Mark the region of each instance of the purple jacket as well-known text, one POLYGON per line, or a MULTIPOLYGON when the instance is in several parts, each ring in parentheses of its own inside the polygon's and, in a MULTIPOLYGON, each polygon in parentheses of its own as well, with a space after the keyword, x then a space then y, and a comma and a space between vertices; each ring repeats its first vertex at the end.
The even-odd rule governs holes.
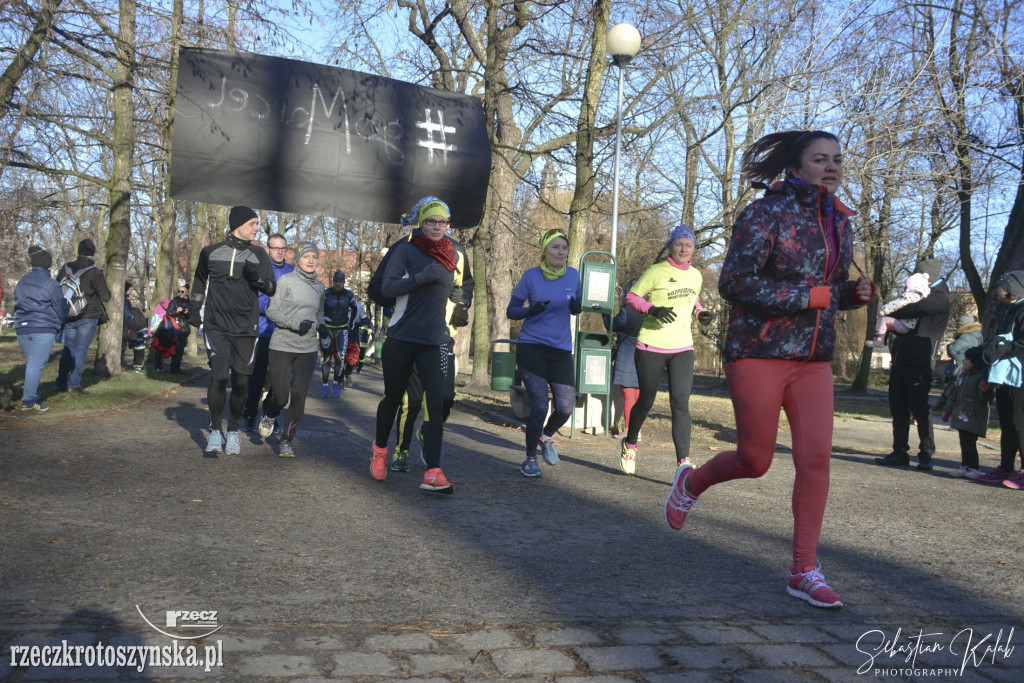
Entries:
POLYGON ((732 306, 723 352, 725 362, 743 358, 770 358, 806 361, 831 361, 835 352, 837 311, 857 307, 852 298, 855 282, 848 279, 852 253, 851 210, 834 199, 835 224, 839 254, 831 270, 826 272, 829 259, 829 244, 825 231, 825 195, 822 189, 787 181, 776 184, 744 210, 735 224, 719 283, 720 293, 732 306), (832 291, 828 309, 807 309, 810 288, 826 284, 832 291))

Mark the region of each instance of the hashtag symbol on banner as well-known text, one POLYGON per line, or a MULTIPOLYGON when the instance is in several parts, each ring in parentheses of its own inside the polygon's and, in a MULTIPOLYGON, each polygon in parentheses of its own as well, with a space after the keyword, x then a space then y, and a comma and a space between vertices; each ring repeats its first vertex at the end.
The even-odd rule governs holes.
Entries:
POLYGON ((417 140, 417 145, 429 149, 429 159, 433 160, 436 149, 446 161, 448 151, 454 151, 458 148, 452 144, 447 144, 447 134, 454 134, 456 131, 455 127, 444 125, 444 113, 441 109, 437 111, 437 123, 434 123, 431 117, 432 112, 431 108, 425 108, 424 121, 416 122, 416 127, 426 131, 427 140, 417 140))

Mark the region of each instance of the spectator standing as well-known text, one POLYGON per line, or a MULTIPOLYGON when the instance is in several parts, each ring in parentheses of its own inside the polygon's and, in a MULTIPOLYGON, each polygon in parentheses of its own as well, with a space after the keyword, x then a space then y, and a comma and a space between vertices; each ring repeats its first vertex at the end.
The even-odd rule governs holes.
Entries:
POLYGON ((78 316, 69 317, 64 327, 64 345, 60 360, 56 385, 58 391, 86 393, 81 384, 88 350, 95 336, 101 319, 105 318, 104 303, 110 301, 111 294, 103 272, 95 266, 96 248, 92 239, 86 238, 80 241, 77 248, 78 258, 65 264, 62 268, 58 279, 63 277, 65 273, 76 275, 80 279, 82 291, 88 303, 78 316))
POLYGON ((919 440, 918 471, 932 471, 935 448, 928 395, 932 384, 936 354, 949 322, 950 312, 950 300, 948 284, 941 274, 941 263, 933 258, 927 258, 918 263, 914 272, 928 274, 930 283, 929 294, 917 302, 901 307, 889 314, 894 318, 919 320, 914 328, 902 333, 890 330, 892 360, 888 390, 889 406, 892 417, 893 451, 884 457, 875 459, 876 464, 889 467, 904 467, 909 465, 911 416, 916 421, 919 440))
MULTIPOLYGON (((1024 490, 1024 388, 997 384, 995 396, 1000 428, 1000 465, 979 476, 977 481, 987 484, 1000 484, 1018 490, 1024 490), (1019 453, 1022 459, 1022 469, 1018 472, 1015 465, 1019 453)), ((981 359, 987 368, 999 360, 1015 358, 1024 362, 1024 270, 1010 272, 1001 278, 997 286, 998 301, 1006 305, 993 332, 983 347, 984 352, 981 359), (1009 334, 1009 340, 1002 335, 1009 334)))
MULTIPOLYGON (((259 334, 256 345, 256 355, 249 381, 248 397, 244 409, 241 430, 251 432, 256 430, 259 411, 259 403, 265 389, 269 357, 270 340, 275 328, 275 323, 265 314, 272 297, 260 291, 258 295, 260 311, 259 324, 259 334)), ((295 270, 295 266, 286 262, 287 241, 283 234, 275 234, 267 239, 268 254, 277 281, 284 275, 295 270)))
POLYGON ((51 277, 52 257, 44 248, 33 244, 28 250, 31 266, 31 271, 19 280, 15 288, 15 328, 19 346, 26 360, 26 364, 22 405, 22 411, 45 412, 49 408, 41 403, 39 390, 42 371, 48 359, 57 334, 66 323, 68 306, 59 283, 51 277))
POLYGON ((229 233, 225 240, 205 247, 200 253, 191 288, 192 324, 202 327, 211 373, 207 396, 210 413, 210 435, 204 451, 213 454, 223 449, 226 454, 240 454, 239 424, 248 394, 248 381, 252 372, 259 327, 259 291, 273 297, 276 290, 274 271, 266 251, 259 245, 252 242, 259 233, 259 220, 255 210, 245 206, 234 206, 229 213, 229 233), (223 411, 227 400, 227 385, 229 377, 232 385, 226 434, 222 432, 223 411))
POLYGON ((986 367, 982 359, 982 347, 974 347, 967 351, 960 368, 954 373, 952 379, 953 387, 943 407, 942 421, 949 423, 951 428, 957 431, 961 453, 961 466, 949 474, 955 478, 978 479, 981 474, 979 467, 978 438, 986 436, 990 415, 989 404, 994 396, 990 386, 986 379, 986 367))
POLYGON ((189 320, 191 316, 192 305, 188 295, 188 290, 184 285, 178 288, 175 298, 169 300, 167 308, 168 314, 175 318, 178 325, 178 334, 174 354, 171 358, 170 367, 171 374, 180 374, 182 358, 186 350, 190 333, 189 320))
POLYGON ((966 351, 980 345, 983 339, 982 334, 982 327, 974 315, 967 314, 960 317, 957 322, 958 327, 954 335, 954 340, 947 346, 946 351, 955 366, 960 366, 964 360, 966 351))

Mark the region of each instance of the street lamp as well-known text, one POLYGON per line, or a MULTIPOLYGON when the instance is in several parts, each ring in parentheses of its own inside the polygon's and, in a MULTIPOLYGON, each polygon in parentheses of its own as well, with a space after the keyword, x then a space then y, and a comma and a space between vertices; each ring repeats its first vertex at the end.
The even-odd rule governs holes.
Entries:
POLYGON ((623 91, 624 68, 639 51, 641 44, 641 36, 635 27, 627 23, 621 23, 612 27, 607 34, 606 46, 613 64, 618 67, 618 85, 614 161, 611 250, 614 259, 617 255, 616 249, 617 239, 618 211, 619 180, 623 91))

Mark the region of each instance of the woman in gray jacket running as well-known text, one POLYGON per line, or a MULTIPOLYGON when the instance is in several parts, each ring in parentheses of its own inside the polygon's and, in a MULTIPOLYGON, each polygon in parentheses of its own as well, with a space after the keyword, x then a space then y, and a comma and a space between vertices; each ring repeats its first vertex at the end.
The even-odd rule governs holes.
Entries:
POLYGON ((266 439, 273 431, 276 420, 287 400, 288 408, 282 433, 279 455, 284 458, 294 458, 292 443, 299 422, 303 416, 306 397, 314 371, 319 347, 318 332, 323 333, 323 302, 326 287, 318 278, 318 248, 311 242, 300 242, 296 245, 295 270, 282 276, 277 284, 277 290, 266 308, 266 317, 276 324, 269 345, 269 360, 267 376, 271 391, 263 405, 264 416, 259 425, 259 433, 266 439))

